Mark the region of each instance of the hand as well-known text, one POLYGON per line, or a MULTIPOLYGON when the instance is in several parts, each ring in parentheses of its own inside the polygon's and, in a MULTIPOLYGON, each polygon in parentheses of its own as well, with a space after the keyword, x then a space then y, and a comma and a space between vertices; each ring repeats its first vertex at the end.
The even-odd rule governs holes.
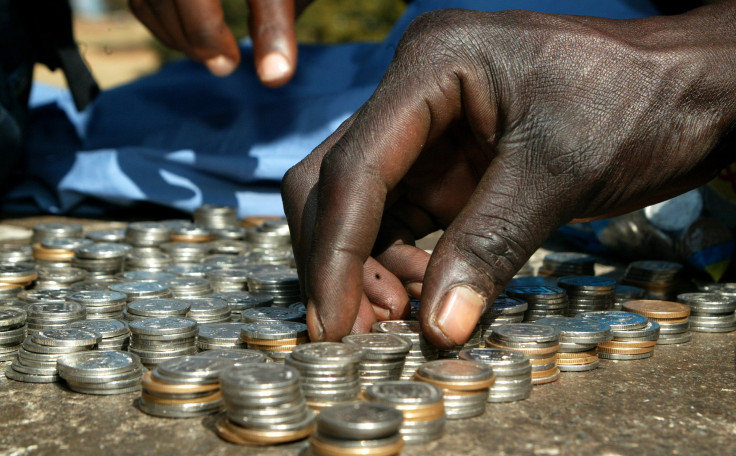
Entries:
POLYGON ((725 2, 681 16, 624 21, 518 12, 486 13, 455 10, 439 11, 420 17, 408 28, 381 83, 369 101, 318 148, 284 176, 282 193, 308 306, 308 324, 312 340, 338 340, 349 331, 366 331, 374 319, 403 315, 406 295, 395 282, 411 283, 408 290, 421 293, 420 319, 425 336, 442 348, 461 344, 468 338, 484 310, 552 231, 571 220, 623 213, 673 196, 708 181, 726 161, 736 117, 736 65, 732 57, 736 43, 736 25, 723 18, 733 17, 736 2, 725 2), (437 228, 446 228, 429 261, 412 242, 437 228), (377 268, 388 270, 393 277, 374 280, 377 268), (371 316, 371 303, 384 311, 371 316))
MULTIPOLYGON (((215 76, 227 76, 235 70, 240 60, 240 53, 234 36, 224 21, 223 12, 220 0, 129 0, 130 7, 135 16, 160 40, 170 48, 181 51, 193 60, 203 63, 215 76)), ((278 87, 287 83, 295 72, 297 61, 297 49, 294 28, 295 20, 312 0, 248 0, 250 11, 250 33, 254 46, 254 57, 257 74, 263 84, 270 87, 278 87)))

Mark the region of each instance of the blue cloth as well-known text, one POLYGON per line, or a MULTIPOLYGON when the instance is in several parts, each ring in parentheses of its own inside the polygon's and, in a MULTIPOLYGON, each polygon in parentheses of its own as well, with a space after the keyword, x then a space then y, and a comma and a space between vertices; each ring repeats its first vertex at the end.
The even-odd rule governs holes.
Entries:
POLYGON ((232 75, 224 79, 212 77, 201 65, 186 60, 170 64, 156 74, 105 92, 83 113, 76 112, 68 93, 36 85, 33 91, 25 179, 5 196, 2 208, 7 211, 35 211, 79 215, 96 215, 115 205, 128 206, 144 201, 191 212, 203 203, 237 206, 240 216, 259 214, 283 214, 278 185, 285 172, 328 136, 371 95, 392 58, 397 42, 412 19, 424 12, 447 7, 494 11, 515 8, 551 13, 588 15, 624 19, 658 14, 649 1, 613 0, 593 2, 574 0, 418 0, 412 3, 384 42, 299 46, 299 68, 293 81, 285 87, 271 90, 260 85, 252 67, 252 48, 246 41, 242 46, 242 66, 232 75))

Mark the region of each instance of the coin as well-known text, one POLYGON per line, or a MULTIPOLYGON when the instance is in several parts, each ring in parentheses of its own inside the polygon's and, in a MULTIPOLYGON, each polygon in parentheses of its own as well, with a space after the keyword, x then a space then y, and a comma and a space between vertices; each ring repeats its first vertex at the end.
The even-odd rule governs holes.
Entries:
POLYGON ((323 435, 345 440, 365 440, 385 438, 397 434, 403 420, 403 416, 401 412, 390 406, 384 404, 354 401, 345 403, 322 409, 317 422, 317 429, 323 435))

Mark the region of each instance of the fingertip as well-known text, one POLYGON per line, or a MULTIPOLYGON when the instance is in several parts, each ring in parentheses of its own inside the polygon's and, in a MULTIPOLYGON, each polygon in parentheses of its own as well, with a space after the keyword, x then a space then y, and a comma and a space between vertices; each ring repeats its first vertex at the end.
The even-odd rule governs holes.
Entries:
MULTIPOLYGON (((430 326, 434 326, 441 334, 441 341, 444 346, 450 343, 455 346, 464 344, 473 332, 485 308, 486 301, 485 297, 467 285, 457 285, 447 291, 442 298, 434 316, 430 316, 428 321, 430 326)), ((438 333, 433 330, 434 335, 438 333)))
POLYGON ((270 52, 263 57, 257 64, 257 71, 259 78, 263 84, 269 87, 279 87, 284 85, 290 80, 293 73, 293 69, 292 65, 284 55, 278 52, 270 52))
POLYGON ((312 300, 309 300, 307 306, 307 319, 306 319, 310 341, 313 342, 320 342, 325 340, 325 335, 324 326, 315 304, 312 300))
POLYGON ((409 295, 413 298, 419 299, 421 296, 423 286, 423 282, 411 282, 406 285, 406 289, 409 295))
POLYGON ((237 62, 223 55, 218 55, 218 56, 205 60, 204 64, 213 75, 220 77, 225 77, 230 75, 237 67, 237 62))

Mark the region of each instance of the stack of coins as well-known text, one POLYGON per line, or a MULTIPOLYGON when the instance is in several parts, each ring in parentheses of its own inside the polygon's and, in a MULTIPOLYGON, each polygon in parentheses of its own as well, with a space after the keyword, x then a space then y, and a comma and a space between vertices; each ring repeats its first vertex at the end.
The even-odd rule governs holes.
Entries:
POLYGON ((214 298, 197 298, 195 299, 187 299, 186 301, 191 307, 187 315, 191 319, 195 320, 199 323, 218 323, 230 321, 231 316, 231 312, 228 304, 222 300, 214 298))
POLYGON ((29 262, 33 260, 33 255, 31 246, 27 244, 0 244, 0 264, 14 264, 24 262, 29 262))
POLYGON ((566 276, 558 279, 558 286, 566 290, 569 302, 567 315, 572 316, 585 312, 607 310, 612 309, 615 298, 615 294, 616 280, 604 277, 588 276, 566 276))
POLYGON ((655 299, 670 299, 677 295, 677 291, 679 286, 679 277, 680 273, 683 268, 682 264, 665 261, 637 261, 629 264, 622 280, 622 284, 631 285, 639 287, 646 290, 648 298, 655 299))
POLYGON ((425 382, 405 381, 388 381, 375 384, 366 389, 362 397, 368 401, 388 405, 402 412, 403 416, 403 422, 399 431, 405 443, 413 444, 424 443, 441 438, 444 432, 446 418, 443 400, 443 390, 436 386, 425 382))
POLYGON ((460 352, 465 349, 479 348, 482 344, 482 340, 481 336, 483 331, 480 325, 477 325, 471 334, 468 340, 465 344, 456 346, 450 349, 438 349, 438 359, 457 359, 460 352))
POLYGON ((257 363, 272 362, 272 360, 259 351, 246 349, 223 349, 207 350, 195 356, 201 357, 223 359, 230 361, 233 367, 237 367, 249 364, 257 363))
POLYGON ((594 275, 595 258, 586 254, 574 252, 552 252, 544 257, 542 266, 539 271, 539 276, 555 276, 559 277, 569 275, 594 275))
POLYGON ((267 294, 253 293, 245 291, 238 291, 234 292, 230 292, 214 293, 211 297, 225 301, 230 307, 232 314, 231 320, 240 322, 243 311, 253 308, 268 307, 273 306, 273 297, 267 294))
POLYGON ((60 328, 74 322, 84 320, 86 316, 86 312, 84 306, 78 303, 72 302, 50 302, 48 303, 31 304, 27 309, 27 321, 28 329, 32 331, 45 329, 60 328))
POLYGON ((76 353, 62 356, 57 361, 59 376, 72 391, 86 394, 101 395, 113 395, 139 391, 143 369, 139 359, 136 355, 122 351, 93 351, 76 353))
POLYGON ((124 282, 159 282, 167 286, 166 282, 176 278, 177 276, 171 273, 158 271, 135 270, 133 271, 128 271, 118 274, 116 277, 124 282))
POLYGON ((74 224, 54 223, 36 224, 33 229, 32 243, 39 243, 53 239, 57 239, 78 238, 82 237, 83 230, 81 225, 74 224))
MULTIPOLYGON (((247 243, 243 242, 245 236, 246 230, 244 227, 236 226, 235 227, 215 228, 210 229, 213 234, 215 239, 212 244, 213 251, 218 250, 218 245, 213 245, 220 241, 238 241, 244 244, 246 248, 242 252, 247 251, 250 247, 247 243)), ((233 253, 231 252, 225 251, 219 253, 233 253)))
POLYGON ((611 341, 598 344, 598 358, 617 360, 637 360, 651 357, 659 335, 659 324, 655 322, 649 322, 646 317, 634 313, 619 311, 601 311, 578 315, 578 319, 593 320, 604 323, 610 326, 613 337, 611 341))
POLYGON ((534 285, 513 285, 506 288, 505 292, 508 296, 520 299, 524 301, 528 304, 528 308, 525 314, 525 321, 535 321, 550 316, 566 316, 568 308, 568 298, 564 289, 556 286, 534 285))
POLYGON ((532 323, 520 323, 501 326, 494 330, 486 340, 486 347, 493 348, 504 348, 516 350, 524 353, 529 356, 532 367, 532 381, 534 385, 553 382, 559 379, 560 371, 557 365, 557 353, 560 347, 560 331, 551 326, 532 323))
POLYGON ((169 255, 175 264, 193 264, 200 263, 209 253, 209 245, 198 242, 171 242, 169 243, 165 243, 160 246, 160 249, 169 255))
POLYGON ((247 283, 249 272, 237 269, 214 269, 206 272, 206 277, 210 282, 213 289, 216 293, 245 291, 247 287, 247 283))
POLYGON ((288 247, 290 243, 290 236, 288 230, 288 225, 286 231, 272 230, 265 230, 263 225, 256 229, 247 229, 245 235, 245 241, 251 243, 255 249, 260 250, 276 249, 288 247))
POLYGON ((403 413, 390 406, 373 402, 350 402, 323 409, 317 419, 317 431, 310 437, 308 455, 315 456, 354 455, 379 456, 391 456, 400 454, 404 444, 400 431, 403 420, 403 413))
POLYGON ((191 319, 176 317, 165 317, 163 318, 150 318, 134 321, 129 323, 131 335, 129 351, 139 356, 146 367, 152 367, 180 356, 196 354, 196 347, 197 323, 191 319))
POLYGON ((414 376, 414 380, 429 383, 444 389, 444 406, 447 419, 464 419, 482 415, 485 411, 489 393, 489 389, 495 382, 495 375, 491 366, 480 362, 465 360, 437 360, 426 363, 418 368, 414 376))
POLYGON ((13 359, 16 355, 21 344, 25 339, 27 334, 26 317, 26 312, 20 308, 0 307, 0 361, 8 361, 13 359))
POLYGON ((218 206, 206 204, 196 209, 194 213, 194 223, 197 225, 208 228, 222 228, 235 227, 237 224, 237 209, 233 207, 223 206, 218 206))
POLYGON ((164 243, 169 242, 171 238, 172 228, 163 223, 155 222, 134 222, 128 224, 125 235, 126 243, 136 247, 156 247, 164 243))
POLYGON ((292 442, 306 438, 314 429, 314 412, 307 408, 299 384, 299 375, 296 370, 288 366, 277 364, 251 364, 246 366, 233 368, 224 371, 220 377, 220 382, 226 413, 216 424, 218 435, 230 442, 243 445, 268 445, 292 442))
POLYGON ((35 285, 35 289, 68 289, 75 283, 77 283, 85 279, 87 275, 85 270, 73 267, 53 268, 43 267, 36 270, 38 274, 35 285))
POLYGON ((502 293, 494 302, 491 306, 484 311, 479 320, 479 325, 481 329, 481 344, 484 344, 487 337, 494 328, 502 325, 522 322, 524 318, 524 314, 528 308, 528 304, 521 299, 509 297, 502 293))
POLYGON ((659 337, 657 341, 658 345, 687 343, 691 340, 693 334, 689 331, 690 325, 689 320, 690 308, 686 305, 677 302, 654 300, 637 300, 625 303, 622 308, 625 311, 636 313, 645 316, 650 320, 659 323, 660 327, 659 337))
POLYGON ((475 361, 489 365, 496 376, 495 383, 489 388, 488 402, 494 403, 520 401, 529 397, 532 387, 532 368, 529 357, 518 350, 494 348, 480 348, 463 351, 459 354, 460 359, 475 361))
MULTIPOLYGON (((248 261, 244 256, 236 256, 228 254, 221 255, 209 255, 203 262, 204 265, 208 266, 210 271, 222 269, 231 269, 243 267, 247 267, 248 261)), ((243 280, 247 280, 247 275, 243 273, 243 280)), ((241 280, 240 276, 236 277, 237 281, 241 280)), ((237 284, 233 283, 233 287, 237 284)), ((229 290, 232 291, 239 291, 237 290, 229 290)), ((226 278, 222 279, 226 281, 226 278)))
POLYGON ((120 283, 109 286, 109 290, 122 293, 126 296, 127 303, 137 299, 160 298, 168 298, 172 296, 171 292, 167 286, 158 282, 127 282, 123 283, 120 283))
POLYGON ((187 277, 177 277, 165 281, 164 284, 169 287, 174 297, 183 299, 204 297, 212 294, 213 292, 209 280, 203 278, 187 277))
POLYGON ((66 354, 87 351, 95 348, 100 339, 99 335, 91 332, 72 328, 62 328, 60 329, 47 329, 35 332, 24 341, 18 351, 18 355, 7 368, 5 373, 6 377, 17 381, 35 383, 47 383, 59 381, 57 365, 57 359, 66 354))
POLYGON ((377 382, 383 382, 399 379, 403 371, 405 359, 412 346, 410 341, 394 334, 380 333, 370 333, 366 334, 355 334, 346 336, 342 339, 343 343, 357 347, 363 350, 364 356, 359 365, 360 384, 362 390, 377 382))
POLYGON ((593 320, 587 320, 564 317, 549 317, 539 321, 538 323, 556 327, 560 332, 560 348, 557 355, 557 366, 561 372, 579 372, 592 370, 599 367, 599 359, 597 353, 597 347, 599 343, 604 343, 612 340, 613 336, 609 325, 593 320))
POLYGON ((623 304, 630 300, 643 299, 647 291, 642 288, 629 285, 617 285, 615 289, 615 298, 613 308, 613 310, 621 310, 623 304))
POLYGON ((298 276, 295 269, 281 269, 276 271, 255 272, 248 277, 247 282, 248 290, 252 292, 270 294, 274 299, 274 305, 285 307, 292 303, 300 300, 300 292, 298 276))
POLYGON ((403 380, 409 380, 414 374, 417 368, 428 361, 435 360, 438 358, 438 351, 436 347, 430 344, 422 334, 419 322, 413 321, 394 320, 390 321, 377 322, 373 324, 372 331, 378 333, 387 333, 397 335, 409 340, 413 344, 406 357, 404 367, 400 379, 403 380))
POLYGON ((222 349, 247 348, 247 344, 240 338, 242 323, 209 323, 199 325, 198 330, 197 347, 200 351, 222 349))
MULTIPOLYGON (((236 255, 248 252, 250 248, 248 244, 241 240, 225 238, 213 241, 214 242, 209 243, 209 252, 212 254, 225 254, 236 255)), ((217 231, 214 236, 220 236, 225 231, 217 231)))
POLYGON ((97 346, 97 350, 127 350, 130 339, 130 332, 126 323, 118 320, 101 319, 95 320, 87 320, 71 323, 68 327, 89 331, 100 335, 101 339, 97 346))
POLYGON ((77 291, 70 294, 66 297, 67 301, 82 304, 86 309, 86 317, 88 320, 103 319, 121 319, 126 308, 126 296, 122 293, 106 290, 108 291, 77 291))
POLYGON ((328 342, 318 342, 298 345, 285 357, 285 364, 298 370, 301 378, 301 388, 309 407, 318 410, 326 406, 355 399, 360 393, 360 387, 358 365, 364 355, 361 349, 347 344, 328 342))
POLYGON ((136 404, 141 411, 150 415, 163 417, 186 418, 218 413, 222 408, 223 404, 219 381, 219 374, 233 365, 229 360, 194 356, 185 356, 162 363, 144 375, 141 385, 142 387, 141 396, 136 404))
POLYGON ((22 263, 20 264, 10 264, 0 265, 0 284, 9 284, 15 286, 20 286, 25 287, 30 285, 37 277, 37 272, 35 266, 28 264, 22 263))
POLYGON ((126 255, 124 265, 124 269, 128 271, 163 271, 167 268, 173 265, 173 259, 168 254, 153 248, 136 248, 126 255))
POLYGON ((305 313, 299 310, 280 307, 261 307, 257 308, 248 309, 242 312, 241 320, 246 323, 250 323, 260 321, 284 321, 301 322, 305 321, 306 316, 305 313))
POLYGON ((131 247, 127 245, 118 243, 98 243, 79 247, 74 250, 74 257, 72 260, 72 265, 87 271, 90 277, 99 278, 110 278, 122 271, 126 255, 130 252, 131 247))
POLYGON ((308 330, 306 324, 297 322, 279 321, 261 321, 241 325, 241 338, 246 344, 249 349, 258 350, 262 352, 276 362, 283 362, 286 357, 297 345, 307 343, 308 341, 308 330))
POLYGON ((130 321, 153 318, 172 317, 186 317, 190 310, 190 301, 171 299, 139 299, 127 304, 127 307, 123 313, 125 320, 130 321))
MULTIPOLYGON (((183 244, 185 243, 190 244, 200 244, 212 241, 215 237, 211 230, 204 227, 193 225, 186 225, 178 227, 173 230, 171 238, 173 242, 183 244)), ((183 261, 186 262, 195 262, 199 261, 189 257, 189 261, 183 261)), ((166 251, 162 244, 161 248, 166 251)))
POLYGON ((721 294, 715 293, 686 293, 678 295, 678 301, 688 306, 691 311, 689 318, 690 326, 690 330, 696 332, 709 332, 713 333, 728 332, 736 331, 736 298, 721 294))
POLYGON ((125 238, 125 228, 120 229, 100 230, 88 232, 85 236, 86 238, 91 240, 96 243, 120 243, 124 242, 125 238))

